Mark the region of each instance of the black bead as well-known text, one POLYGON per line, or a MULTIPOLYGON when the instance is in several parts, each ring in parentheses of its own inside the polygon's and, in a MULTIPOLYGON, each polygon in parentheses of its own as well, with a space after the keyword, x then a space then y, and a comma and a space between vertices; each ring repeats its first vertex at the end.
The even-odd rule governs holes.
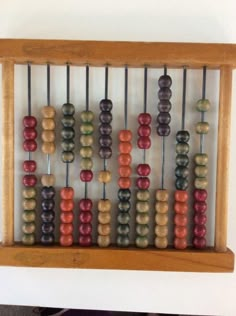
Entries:
POLYGON ((171 130, 169 125, 163 124, 159 124, 161 125, 157 126, 157 134, 160 136, 167 136, 169 135, 171 130))
POLYGON ((99 106, 101 111, 108 112, 112 110, 113 105, 111 100, 109 99, 103 99, 102 101, 101 99, 99 106))
POLYGON ((162 124, 168 125, 171 121, 171 115, 167 112, 162 112, 158 114, 157 119, 157 123, 162 124))
POLYGON ((42 244, 46 246, 49 245, 47 246, 54 244, 55 240, 55 238, 53 234, 44 234, 42 235, 40 240, 42 244))
POLYGON ((41 226, 41 229, 43 234, 49 234, 54 232, 55 227, 54 223, 50 222, 45 222, 47 223, 43 223, 41 226))
POLYGON ((65 103, 64 105, 63 103, 62 110, 63 114, 66 115, 73 115, 75 112, 75 108, 73 104, 69 103, 65 103))
POLYGON ((105 123, 107 124, 111 123, 112 119, 112 113, 110 112, 101 112, 99 116, 99 119, 101 123, 105 123))
POLYGON ((61 132, 61 135, 63 138, 64 139, 70 140, 74 138, 75 134, 74 129, 70 127, 64 127, 61 132))
POLYGON ((165 88, 161 88, 158 92, 158 98, 161 100, 169 100, 171 98, 172 94, 171 90, 167 87, 163 87, 165 88))
POLYGON ((187 178, 189 176, 189 172, 188 168, 182 166, 178 166, 177 168, 176 166, 175 173, 176 177, 187 178))
POLYGON ((55 205, 55 201, 52 199, 44 199, 46 200, 42 200, 41 205, 43 211, 52 211, 54 209, 55 205))
POLYGON ((128 201, 120 201, 118 204, 118 210, 121 212, 127 212, 129 211, 131 207, 131 203, 128 201))
POLYGON ((103 147, 110 147, 112 144, 112 140, 111 136, 107 135, 103 135, 99 137, 99 144, 103 147))
POLYGON ((177 142, 185 142, 187 143, 189 141, 190 137, 190 135, 188 131, 182 130, 180 131, 178 131, 176 135, 176 138, 177 142))
POLYGON ((181 190, 186 190, 188 187, 188 183, 187 179, 181 178, 177 178, 175 183, 176 187, 176 189, 181 190))
POLYGON ((176 162, 177 166, 181 166, 186 167, 189 163, 189 159, 187 155, 183 154, 178 154, 176 157, 176 162))
POLYGON ((75 144, 73 140, 69 140, 65 139, 67 140, 63 140, 61 144, 61 149, 62 147, 63 151, 73 151, 75 147, 75 144))
POLYGON ((110 135, 112 132, 112 126, 110 124, 106 124, 104 123, 99 126, 99 131, 101 135, 110 135))
POLYGON ((70 115, 67 115, 63 117, 61 121, 63 126, 66 127, 73 127, 75 123, 75 121, 74 117, 70 115))
POLYGON ((171 110, 172 106, 170 101, 168 100, 160 100, 160 102, 158 104, 158 108, 159 112, 169 112, 171 110))
POLYGON ((55 216, 55 212, 53 211, 45 211, 41 213, 41 218, 43 222, 48 223, 52 222, 54 220, 55 216))
POLYGON ((100 147, 99 152, 99 154, 100 158, 104 159, 108 159, 111 158, 112 154, 112 149, 109 147, 100 147))
POLYGON ((50 199, 54 198, 55 194, 55 190, 54 187, 50 186, 51 187, 43 187, 41 190, 41 195, 43 199, 50 199))
POLYGON ((131 197, 131 191, 128 189, 119 189, 118 193, 118 197, 120 201, 128 201, 131 197))
POLYGON ((172 80, 170 76, 168 75, 163 75, 159 78, 158 83, 158 84, 160 88, 167 87, 169 88, 172 84, 172 80))
POLYGON ((118 225, 117 229, 117 233, 120 235, 124 236, 128 235, 130 231, 130 227, 129 224, 126 224, 122 225, 118 225))

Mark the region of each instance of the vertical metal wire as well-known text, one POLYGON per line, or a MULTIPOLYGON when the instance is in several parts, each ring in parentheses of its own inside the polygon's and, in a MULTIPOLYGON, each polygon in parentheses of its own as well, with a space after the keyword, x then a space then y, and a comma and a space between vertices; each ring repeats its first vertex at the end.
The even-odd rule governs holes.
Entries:
MULTIPOLYGON (((108 66, 106 66, 105 69, 105 99, 108 99, 108 81, 109 77, 108 79, 109 71, 108 66)), ((106 199, 106 183, 103 183, 103 199, 106 199)), ((104 171, 106 171, 107 167, 107 161, 104 157, 103 166, 104 171)))
MULTIPOLYGON (((67 99, 67 103, 70 103, 70 66, 71 65, 67 64, 66 71, 66 87, 67 99)), ((70 163, 66 162, 66 187, 70 186, 69 185, 69 164, 70 163)))
MULTIPOLYGON (((147 79, 148 71, 147 67, 144 67, 144 113, 148 112, 147 111, 147 79)), ((146 149, 144 149, 143 152, 143 163, 145 163, 146 159, 146 149)))
MULTIPOLYGON (((27 72, 27 84, 28 88, 27 86, 28 94, 28 116, 31 116, 31 105, 32 107, 31 102, 31 67, 30 63, 28 63, 27 72)), ((29 150, 28 155, 28 160, 31 160, 31 153, 29 150)))
POLYGON ((184 67, 183 72, 183 86, 182 103, 182 130, 185 130, 185 125, 186 109, 186 92, 187 76, 187 69, 188 68, 184 67))
POLYGON ((105 99, 109 98, 108 97, 108 66, 106 66, 105 69, 105 99))
POLYGON ((87 65, 86 68, 86 111, 89 111, 89 65, 87 65))
MULTIPOLYGON (((50 64, 47 64, 47 106, 50 106, 50 64)), ((47 173, 50 174, 51 170, 51 165, 50 156, 51 155, 47 154, 47 173)))
POLYGON ((125 70, 125 87, 124 104, 124 128, 127 129, 128 125, 128 68, 126 65, 125 70))
POLYGON ((164 189, 164 185, 165 173, 165 138, 163 135, 162 140, 162 169, 161 176, 162 174, 161 179, 161 189, 164 189))
MULTIPOLYGON (((204 100, 206 96, 206 71, 207 69, 205 65, 203 68, 203 73, 202 90, 202 99, 204 100)), ((204 135, 202 134, 200 134, 200 153, 203 153, 204 147, 204 135)), ((205 116, 205 112, 202 111, 201 114, 201 122, 204 122, 205 116)))

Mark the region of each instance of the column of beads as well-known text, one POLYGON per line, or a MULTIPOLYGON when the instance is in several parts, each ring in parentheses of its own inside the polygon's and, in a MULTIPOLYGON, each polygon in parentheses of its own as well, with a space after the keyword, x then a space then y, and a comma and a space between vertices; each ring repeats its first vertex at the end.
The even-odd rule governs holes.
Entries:
POLYGON ((37 177, 33 174, 36 170, 37 166, 36 161, 31 159, 31 153, 37 150, 37 145, 36 141, 37 135, 37 130, 36 132, 37 121, 35 117, 31 115, 31 67, 32 66, 28 65, 28 115, 24 117, 23 122, 24 129, 23 134, 24 140, 23 147, 24 151, 28 152, 28 160, 23 161, 23 169, 27 174, 23 176, 23 182, 24 188, 22 193, 23 197, 23 201, 22 206, 24 210, 22 216, 23 221, 22 232, 23 230, 22 243, 25 245, 32 245, 36 242, 35 234, 36 226, 35 222, 36 218, 36 191, 35 187, 37 182, 37 177))
POLYGON ((188 186, 188 178, 189 172, 188 168, 189 160, 188 156, 189 148, 189 143, 190 136, 189 132, 185 128, 185 119, 186 97, 186 88, 187 70, 188 69, 184 68, 183 73, 183 88, 182 111, 182 126, 181 130, 177 132, 176 137, 177 144, 176 145, 176 164, 177 166, 175 170, 176 181, 175 182, 176 189, 174 197, 175 197, 174 208, 175 213, 174 220, 175 227, 174 228, 174 247, 177 249, 185 249, 187 246, 187 224, 188 202, 188 194, 187 190, 188 186))
POLYGON ((42 211, 41 216, 42 221, 41 230, 41 243, 44 245, 49 245, 53 244, 55 240, 54 231, 55 227, 54 222, 55 214, 54 210, 55 204, 54 198, 55 196, 54 179, 54 175, 50 173, 50 157, 55 151, 55 116, 56 112, 54 107, 50 105, 50 66, 48 63, 47 68, 47 106, 42 107, 42 113, 43 117, 42 124, 42 132, 41 136, 42 140, 42 152, 47 155, 47 174, 44 174, 41 179, 42 188, 41 191, 41 207, 42 211))
POLYGON ((200 112, 201 116, 201 121, 197 123, 196 128, 196 132, 200 137, 200 153, 196 154, 194 158, 195 163, 195 167, 194 171, 195 175, 194 187, 195 185, 194 196, 194 229, 193 234, 194 236, 193 241, 193 245, 195 248, 202 249, 206 247, 206 241, 205 237, 206 233, 206 224, 207 218, 206 214, 207 208, 207 187, 208 183, 207 178, 208 170, 207 166, 208 160, 208 155, 203 152, 203 147, 204 135, 208 134, 209 128, 209 123, 204 121, 205 113, 210 109, 210 104, 209 100, 205 98, 206 90, 206 66, 203 69, 203 78, 202 99, 199 100, 196 105, 196 109, 200 112))
POLYGON ((112 121, 112 115, 111 111, 113 106, 111 101, 108 97, 108 67, 106 67, 105 72, 105 99, 101 100, 99 105, 101 112, 99 118, 100 122, 99 131, 100 131, 99 144, 100 145, 99 154, 100 158, 104 160, 104 166, 103 170, 99 172, 99 176, 98 178, 99 182, 103 184, 103 198, 99 200, 98 205, 98 235, 97 242, 100 247, 109 247, 111 240, 110 242, 111 224, 110 226, 111 218, 111 207, 112 205, 110 200, 106 198, 106 184, 111 181, 111 172, 107 168, 107 159, 111 158, 112 154, 112 149, 111 147, 112 143, 112 139, 110 135, 112 131, 111 123, 112 121))
POLYGON ((92 245, 92 207, 93 205, 92 200, 87 197, 87 188, 88 182, 92 181, 93 177, 92 166, 93 168, 93 160, 92 162, 93 150, 92 146, 93 144, 93 137, 94 127, 93 123, 94 117, 94 113, 89 110, 89 66, 86 66, 86 109, 82 112, 80 117, 82 122, 80 129, 81 134, 80 139, 81 148, 80 149, 81 162, 80 166, 81 170, 80 175, 80 180, 85 183, 85 188, 84 199, 79 200, 79 245, 86 247, 92 245))
POLYGON ((146 150, 150 148, 151 144, 150 133, 151 135, 151 126, 150 128, 151 120, 151 115, 146 112, 147 108, 147 69, 145 66, 144 73, 144 112, 138 115, 138 122, 140 125, 138 129, 138 139, 137 143, 138 147, 143 150, 143 163, 139 164, 137 168, 138 179, 136 184, 138 189, 136 193, 137 202, 136 203, 136 237, 135 242, 137 247, 142 248, 146 248, 148 245, 148 241, 149 227, 148 225, 149 221, 149 209, 150 211, 149 198, 150 198, 149 189, 150 182, 148 177, 151 171, 150 165, 146 163, 146 150))
POLYGON ((158 81, 159 88, 158 95, 159 100, 158 107, 159 113, 157 117, 157 133, 162 139, 162 164, 161 185, 161 189, 156 190, 156 198, 155 209, 156 213, 155 218, 155 242, 154 240, 155 247, 162 249, 166 248, 168 245, 168 200, 169 196, 168 191, 164 187, 164 183, 165 175, 164 177, 165 157, 165 138, 169 135, 171 130, 169 125, 171 120, 170 112, 171 108, 171 104, 170 99, 172 95, 171 89, 172 81, 171 77, 167 74, 167 70, 165 66, 164 71, 164 75, 161 76, 158 81))
POLYGON ((60 244, 63 246, 71 246, 73 243, 73 220, 74 216, 73 212, 74 206, 74 191, 72 187, 69 187, 69 164, 74 161, 74 146, 75 148, 74 139, 75 134, 74 127, 75 121, 74 117, 75 109, 74 105, 70 103, 70 68, 67 64, 67 103, 63 104, 62 109, 62 114, 63 114, 61 122, 63 127, 61 132, 62 140, 61 146, 63 151, 61 156, 62 162, 66 164, 66 186, 60 190, 60 196, 61 200, 60 204, 60 208, 61 212, 60 217, 61 224, 60 225, 60 244))
POLYGON ((131 179, 130 177, 132 172, 131 168, 132 156, 131 158, 132 143, 131 145, 132 137, 132 131, 127 129, 128 113, 128 107, 127 103, 128 99, 128 69, 126 66, 125 71, 125 91, 124 114, 124 130, 120 130, 118 138, 119 140, 119 154, 118 158, 119 168, 119 172, 118 187, 119 185, 118 197, 119 201, 118 206, 118 214, 117 241, 117 245, 121 247, 125 247, 129 246, 130 242, 129 234, 130 230, 129 221, 130 223, 130 214, 131 202, 130 204, 131 193, 130 189, 131 185, 131 179))

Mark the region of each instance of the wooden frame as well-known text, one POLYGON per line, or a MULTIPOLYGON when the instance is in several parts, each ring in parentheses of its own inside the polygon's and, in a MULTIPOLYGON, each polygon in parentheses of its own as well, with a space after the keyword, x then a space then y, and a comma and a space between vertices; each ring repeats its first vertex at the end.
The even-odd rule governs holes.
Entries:
POLYGON ((236 65, 236 45, 228 44, 161 43, 115 42, 75 41, 53 40, 20 40, 0 39, 0 60, 2 64, 3 88, 2 113, 2 144, 3 148, 2 159, 3 190, 2 199, 2 244, 0 248, 0 265, 23 266, 116 269, 184 271, 231 272, 234 267, 234 254, 227 247, 228 178, 228 169, 230 138, 232 72, 236 65), (87 249, 76 247, 66 248, 60 247, 44 248, 40 246, 28 247, 14 244, 14 65, 28 63, 43 64, 48 62, 55 64, 62 64, 69 63, 79 65, 89 64, 95 66, 99 66, 107 64, 114 66, 121 66, 128 65, 134 67, 147 65, 151 67, 156 67, 166 65, 170 67, 178 67, 187 66, 191 68, 199 68, 205 65, 212 69, 220 69, 220 87, 217 162, 215 246, 203 251, 198 251, 189 249, 185 251, 147 249, 143 250, 133 249, 118 249, 110 248, 106 249, 92 248, 87 249))

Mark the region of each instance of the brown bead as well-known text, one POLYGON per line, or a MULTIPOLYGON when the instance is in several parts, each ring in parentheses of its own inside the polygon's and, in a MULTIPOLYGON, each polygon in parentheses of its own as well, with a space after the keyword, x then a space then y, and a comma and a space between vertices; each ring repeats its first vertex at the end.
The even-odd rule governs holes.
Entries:
POLYGON ((41 109, 43 110, 41 111, 44 118, 54 118, 56 113, 55 108, 52 106, 45 106, 41 109))
POLYGON ((98 217, 98 222, 101 224, 109 224, 111 221, 111 216, 110 212, 99 212, 98 217))
POLYGON ((161 225, 156 225, 155 228, 155 235, 159 237, 167 237, 168 235, 168 227, 167 225, 159 226, 161 225))
POLYGON ((43 142, 42 147, 42 149, 41 147, 43 153, 46 154, 52 154, 54 153, 56 148, 54 143, 52 142, 43 142))
POLYGON ((111 180, 111 172, 106 170, 107 171, 103 170, 105 171, 100 171, 98 177, 98 181, 101 183, 109 183, 111 180))
POLYGON ((41 136, 42 141, 45 142, 54 142, 55 140, 55 131, 53 130, 43 130, 41 136))
POLYGON ((24 199, 22 203, 22 206, 24 210, 34 210, 36 207, 36 200, 32 198, 30 199, 24 199))
POLYGON ((54 130, 55 128, 55 123, 54 119, 48 118, 44 118, 42 121, 42 128, 45 130, 54 130))
POLYGON ((168 239, 165 237, 156 237, 155 240, 155 244, 156 248, 164 249, 167 248, 168 244, 168 239))
POLYGON ((27 199, 34 198, 36 196, 36 192, 37 193, 35 188, 31 187, 27 188, 25 188, 22 193, 23 197, 27 199))
POLYGON ((110 212, 111 210, 112 205, 110 200, 108 199, 100 199, 98 203, 98 210, 101 212, 110 212))
POLYGON ((168 221, 168 217, 167 214, 163 214, 157 213, 155 217, 155 220, 156 224, 163 226, 163 225, 167 225, 168 221))
POLYGON ((168 211, 168 202, 165 202, 159 201, 155 203, 155 208, 156 212, 163 214, 167 213, 168 211))
POLYGON ((55 178, 53 174, 44 174, 41 178, 41 182, 42 186, 51 187, 49 186, 54 186, 55 182, 55 178))
POLYGON ((108 247, 110 245, 111 239, 110 241, 110 236, 100 236, 102 235, 98 236, 97 242, 99 247, 108 247))
POLYGON ((98 224, 98 226, 97 230, 99 235, 105 236, 110 235, 111 231, 111 227, 110 224, 98 224))
POLYGON ((161 202, 168 201, 168 191, 164 189, 160 190, 162 189, 156 191, 156 200, 159 201, 163 201, 161 202))

